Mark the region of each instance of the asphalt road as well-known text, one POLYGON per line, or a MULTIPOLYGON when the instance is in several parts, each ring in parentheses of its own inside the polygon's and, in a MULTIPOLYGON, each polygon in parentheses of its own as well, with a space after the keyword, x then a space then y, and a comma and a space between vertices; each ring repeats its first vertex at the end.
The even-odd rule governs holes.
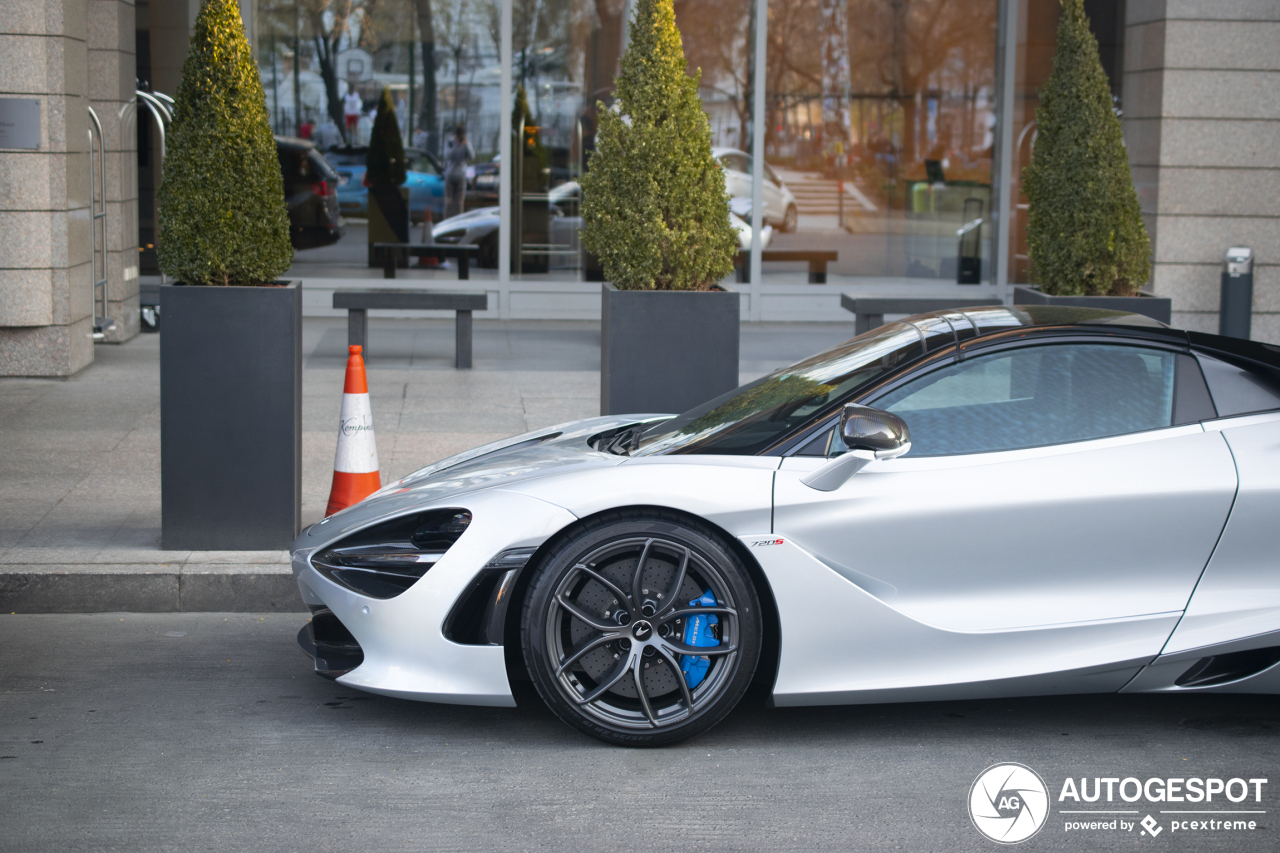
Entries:
POLYGON ((315 677, 293 639, 304 617, 296 614, 0 615, 0 851, 423 851, 446 850, 877 850, 952 851, 1001 849, 977 833, 966 812, 970 785, 983 769, 999 761, 1023 762, 1042 775, 1054 801, 1065 777, 1269 777, 1254 832, 1066 832, 1057 801, 1044 827, 1021 850, 1275 850, 1280 776, 1280 698, 1240 696, 1097 696, 780 710, 743 706, 709 734, 675 747, 646 751, 611 748, 575 734, 532 699, 511 711, 431 705, 367 695, 315 677))

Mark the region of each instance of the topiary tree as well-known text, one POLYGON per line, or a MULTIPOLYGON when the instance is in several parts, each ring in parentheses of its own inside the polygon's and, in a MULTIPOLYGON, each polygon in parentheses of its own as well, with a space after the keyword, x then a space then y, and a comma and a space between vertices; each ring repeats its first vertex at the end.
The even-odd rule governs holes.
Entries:
POLYGON ((171 278, 190 285, 268 285, 289 268, 293 257, 282 177, 260 77, 245 35, 237 0, 206 0, 196 20, 175 101, 174 119, 168 137, 159 196, 157 255, 161 269, 171 278))
POLYGON ((614 110, 598 103, 600 118, 595 150, 582 181, 583 246, 600 257, 605 277, 621 289, 707 290, 731 272, 738 238, 731 225, 723 174, 712 157, 709 122, 698 96, 700 72, 689 77, 671 0, 637 0, 628 49, 622 58, 614 110))
POLYGON ((1041 104, 1036 112, 1037 130, 1032 163, 1023 170, 1023 186, 1030 203, 1028 238, 1033 277, 1045 293, 1057 295, 1133 295, 1150 275, 1150 246, 1133 184, 1119 120, 1113 111, 1111 92, 1081 0, 1060 0, 1062 8, 1052 72, 1040 91, 1041 104))
POLYGON ((369 186, 382 188, 402 186, 406 180, 406 159, 395 109, 389 87, 383 87, 371 135, 366 161, 367 171, 366 175, 369 186))

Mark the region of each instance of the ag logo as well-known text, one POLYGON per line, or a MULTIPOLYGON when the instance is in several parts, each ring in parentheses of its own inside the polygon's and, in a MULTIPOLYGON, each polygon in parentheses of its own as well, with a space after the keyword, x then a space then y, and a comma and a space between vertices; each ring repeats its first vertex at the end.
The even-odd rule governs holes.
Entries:
POLYGON ((1045 784, 1036 772, 1023 765, 1014 763, 996 764, 981 773, 974 781, 969 796, 969 811, 972 822, 981 834, 994 841, 1006 844, 1019 843, 1032 837, 1042 828, 1048 815, 1049 797, 1045 784))

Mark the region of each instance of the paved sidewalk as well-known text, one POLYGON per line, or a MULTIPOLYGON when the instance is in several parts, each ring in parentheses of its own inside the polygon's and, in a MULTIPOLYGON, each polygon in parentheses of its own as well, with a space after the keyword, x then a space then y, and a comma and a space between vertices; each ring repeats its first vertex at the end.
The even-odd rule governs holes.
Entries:
MULTIPOLYGON (((302 608, 289 572, 286 552, 177 552, 160 550, 159 335, 143 335, 123 345, 98 345, 94 364, 69 380, 0 379, 0 611, 40 612, 265 610, 302 608)), ((381 473, 384 483, 450 455, 502 437, 599 414, 599 329, 593 322, 476 321, 474 370, 453 369, 453 323, 435 320, 372 320, 367 363, 381 473)), ((346 323, 342 320, 304 320, 303 463, 303 525, 320 520, 328 497, 346 357, 346 323)), ((844 340, 852 334, 852 322, 825 324, 759 324, 742 326, 742 377, 744 381, 844 340)))

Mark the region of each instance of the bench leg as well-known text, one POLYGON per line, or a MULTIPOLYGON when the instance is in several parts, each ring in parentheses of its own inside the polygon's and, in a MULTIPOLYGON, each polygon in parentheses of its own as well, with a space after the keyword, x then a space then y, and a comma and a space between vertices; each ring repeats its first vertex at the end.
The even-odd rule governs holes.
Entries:
POLYGON ((809 268, 808 283, 813 284, 827 284, 827 275, 826 262, 818 262, 816 263, 811 263, 809 268))
POLYGON ((455 367, 461 369, 472 369, 472 310, 457 310, 456 315, 456 342, 455 367))
POLYGON ((465 251, 458 256, 458 280, 469 280, 469 256, 465 251))
POLYGON ((860 335, 873 329, 884 325, 884 321, 883 314, 869 314, 860 313, 856 314, 855 334, 860 335))
POLYGON ((348 308, 348 345, 359 345, 367 351, 367 309, 348 308))
POLYGON ((384 279, 396 279, 397 260, 398 252, 394 250, 383 249, 383 275, 384 279))

